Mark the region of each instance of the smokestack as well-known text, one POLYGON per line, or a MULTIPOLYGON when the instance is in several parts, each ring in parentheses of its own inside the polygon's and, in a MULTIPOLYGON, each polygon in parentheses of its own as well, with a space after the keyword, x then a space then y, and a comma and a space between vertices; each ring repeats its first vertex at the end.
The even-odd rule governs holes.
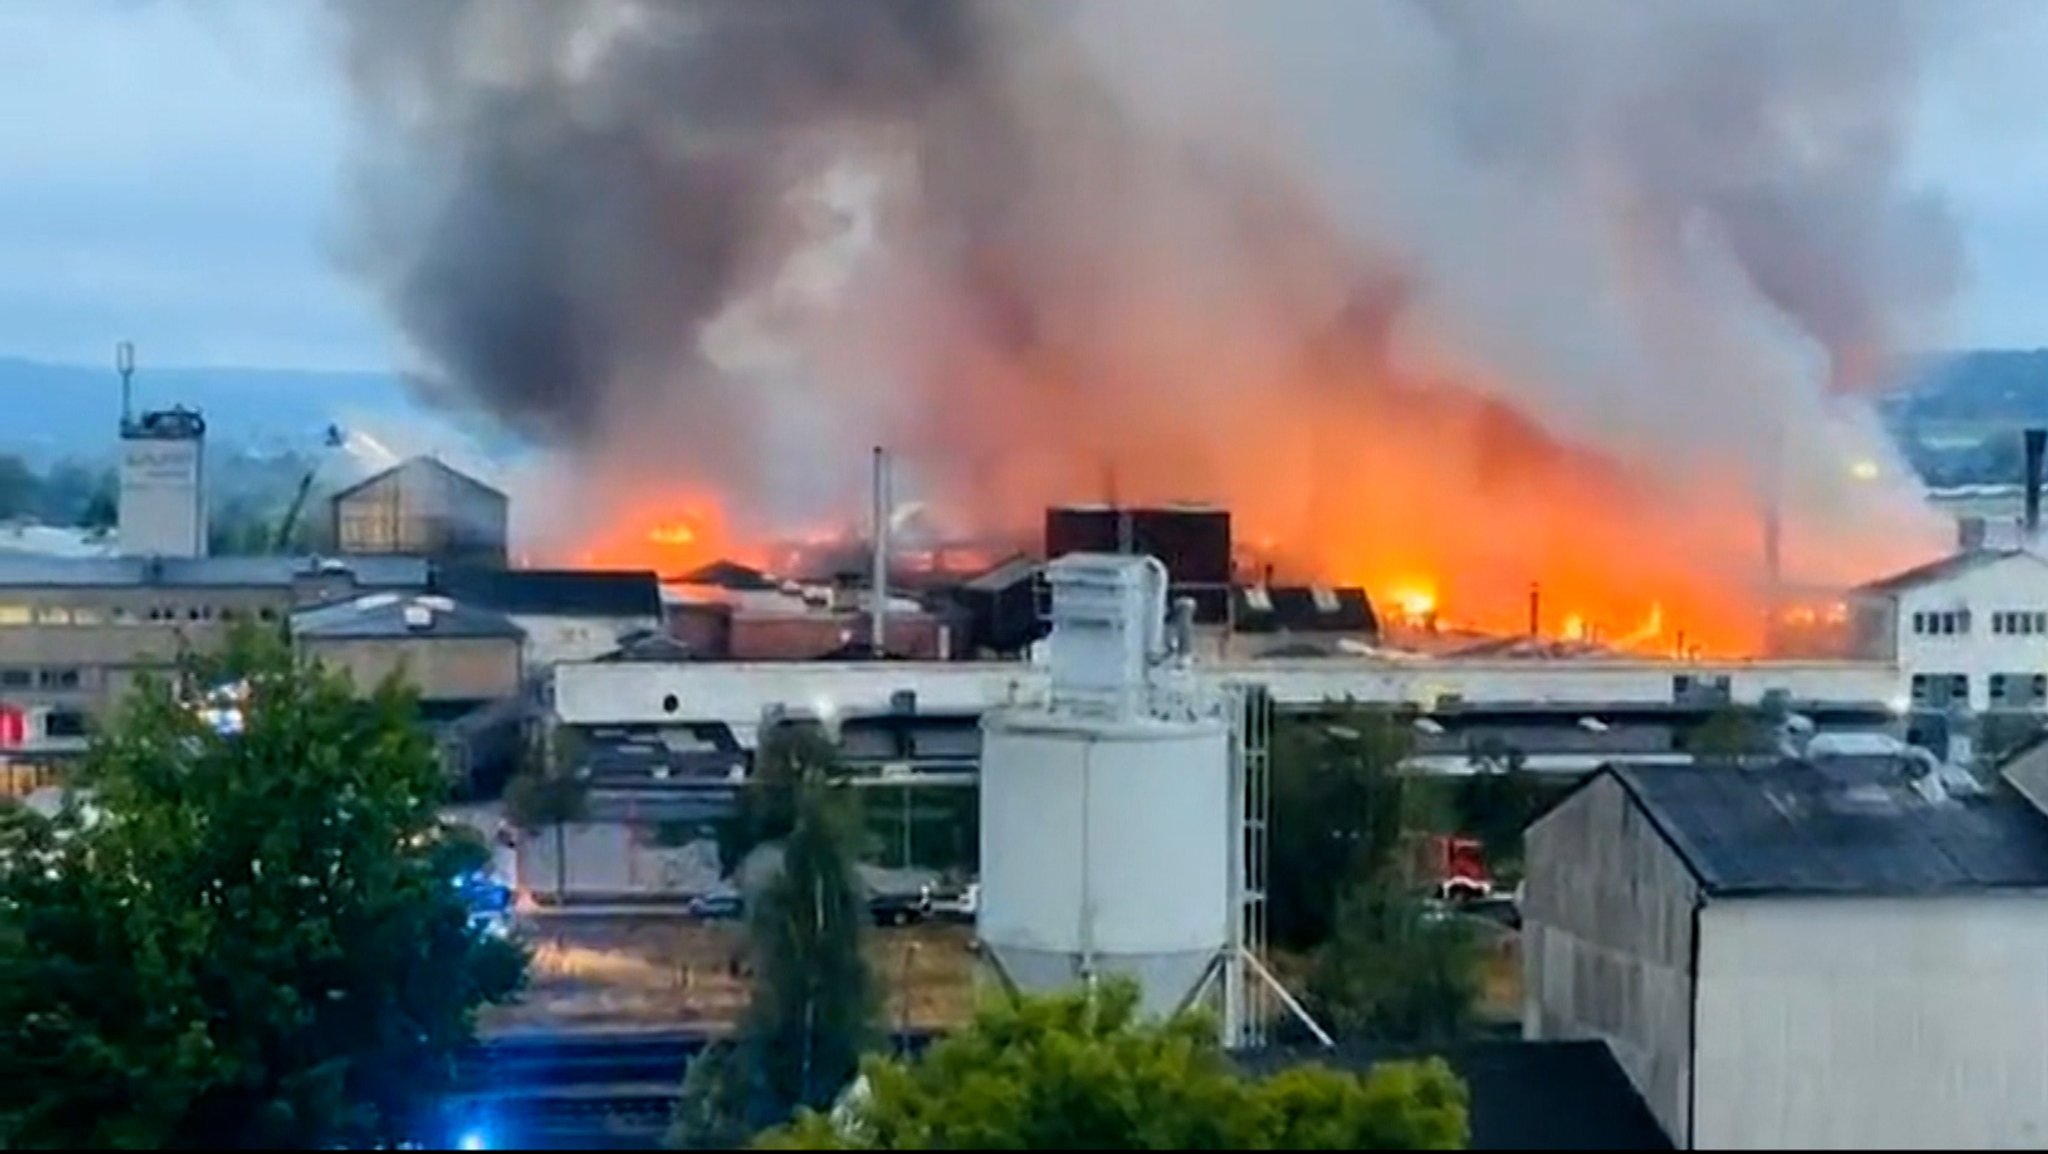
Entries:
POLYGON ((2048 450, 2048 429, 2030 428, 2024 431, 2024 535, 2026 544, 2031 545, 2039 533, 2043 476, 2044 450, 2048 450))
POLYGON ((1541 599, 1540 584, 1533 582, 1529 585, 1528 604, 1528 636, 1532 639, 1539 638, 1541 634, 1540 627, 1540 615, 1541 599))
POLYGON ((890 524, 891 510, 888 457, 884 448, 877 446, 873 451, 872 565, 870 603, 871 623, 870 642, 874 655, 878 657, 885 653, 886 618, 888 594, 888 563, 890 551, 890 524))

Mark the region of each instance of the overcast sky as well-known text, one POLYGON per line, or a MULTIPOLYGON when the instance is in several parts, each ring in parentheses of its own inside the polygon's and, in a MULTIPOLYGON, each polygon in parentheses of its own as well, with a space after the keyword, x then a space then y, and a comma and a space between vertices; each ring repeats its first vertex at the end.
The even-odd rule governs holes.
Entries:
MULTIPOLYGON (((115 339, 130 337, 157 363, 381 368, 388 364, 392 344, 375 312, 333 268, 336 205, 345 123, 340 95, 315 44, 307 0, 0 0, 0 354, 90 362, 106 359, 115 339)), ((1946 193, 1968 234, 1973 281, 1958 316, 1956 344, 2048 346, 2048 70, 2048 4, 1992 0, 1997 16, 1941 63, 1930 92, 1915 166, 1922 181, 1946 193)))

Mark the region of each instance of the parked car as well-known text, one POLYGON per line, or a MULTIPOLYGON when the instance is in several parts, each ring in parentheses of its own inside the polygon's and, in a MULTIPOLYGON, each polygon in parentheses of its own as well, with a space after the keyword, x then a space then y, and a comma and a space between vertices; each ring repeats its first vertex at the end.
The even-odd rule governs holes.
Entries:
POLYGON ((870 912, 878 926, 905 926, 929 920, 933 911, 933 898, 930 886, 921 886, 918 890, 910 892, 877 892, 869 898, 870 912))
POLYGON ((690 916, 703 920, 726 920, 740 918, 744 913, 744 902, 736 890, 725 889, 694 895, 687 904, 686 909, 690 916))

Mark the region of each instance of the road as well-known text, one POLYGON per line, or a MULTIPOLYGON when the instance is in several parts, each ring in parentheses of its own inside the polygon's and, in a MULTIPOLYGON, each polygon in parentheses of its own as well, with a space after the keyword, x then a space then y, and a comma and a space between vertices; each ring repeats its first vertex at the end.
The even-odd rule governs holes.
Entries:
MULTIPOLYGON (((458 1064, 459 1092, 452 1104, 451 1144, 494 1149, 572 1150, 659 1148, 687 1063, 716 1037, 703 1030, 637 1030, 594 1033, 527 1033, 491 1038, 477 1046, 458 1064)), ((910 1049, 919 1049, 930 1039, 926 1034, 905 1038, 910 1049)))

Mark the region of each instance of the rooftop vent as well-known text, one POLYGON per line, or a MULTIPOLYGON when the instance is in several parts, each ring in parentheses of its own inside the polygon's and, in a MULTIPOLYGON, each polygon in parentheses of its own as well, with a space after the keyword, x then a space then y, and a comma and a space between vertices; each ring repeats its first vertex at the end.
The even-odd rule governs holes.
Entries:
POLYGON ((403 611, 404 624, 409 631, 424 631, 430 629, 434 622, 434 613, 432 608, 426 605, 415 603, 405 607, 403 611))
POLYGON ((445 613, 454 611, 456 607, 454 602, 445 596, 435 595, 425 595, 417 598, 415 604, 432 611, 445 613))

